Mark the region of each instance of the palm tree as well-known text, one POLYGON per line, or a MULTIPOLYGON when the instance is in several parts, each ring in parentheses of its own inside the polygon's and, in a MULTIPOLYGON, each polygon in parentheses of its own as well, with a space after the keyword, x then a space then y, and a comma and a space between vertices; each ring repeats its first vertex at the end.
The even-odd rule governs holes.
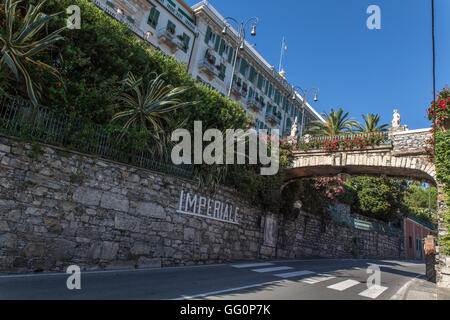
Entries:
POLYGON ((379 125, 379 123, 381 119, 380 115, 376 114, 372 114, 370 113, 366 115, 368 116, 362 115, 364 122, 361 126, 361 124, 357 124, 356 126, 357 132, 361 133, 365 133, 382 132, 387 131, 389 126, 390 125, 386 124, 379 125))
POLYGON ((157 151, 161 154, 163 154, 170 139, 170 134, 165 134, 170 130, 180 127, 182 123, 176 123, 170 113, 178 109, 196 104, 196 102, 183 102, 179 97, 191 88, 187 87, 174 87, 166 83, 162 78, 163 74, 157 76, 155 72, 150 75, 151 79, 145 88, 142 77, 138 79, 130 72, 121 83, 123 90, 119 92, 116 98, 120 107, 122 110, 118 112, 113 116, 112 121, 122 121, 124 131, 133 128, 142 133, 146 134, 156 145, 157 151))
POLYGON ((329 114, 323 113, 322 114, 326 121, 325 123, 319 120, 315 120, 309 123, 308 126, 309 128, 306 133, 317 136, 336 136, 342 134, 349 133, 358 123, 352 120, 354 118, 349 117, 349 113, 344 113, 341 107, 336 113, 332 108, 329 114))
POLYGON ((51 20, 62 13, 49 15, 43 14, 40 10, 47 0, 42 1, 36 6, 30 4, 24 17, 23 22, 18 20, 17 11, 18 5, 23 1, 3 0, 2 6, 4 10, 5 20, 5 26, 0 29, 0 44, 1 48, 0 55, 0 69, 7 67, 10 75, 11 72, 18 82, 22 76, 26 85, 28 96, 35 106, 38 104, 36 96, 36 90, 39 94, 40 87, 36 80, 32 79, 29 72, 30 65, 34 65, 42 69, 50 70, 54 74, 58 74, 58 71, 53 67, 40 61, 31 59, 33 56, 46 49, 56 42, 64 38, 59 34, 65 29, 65 27, 55 31, 41 38, 37 36, 47 24, 51 20))

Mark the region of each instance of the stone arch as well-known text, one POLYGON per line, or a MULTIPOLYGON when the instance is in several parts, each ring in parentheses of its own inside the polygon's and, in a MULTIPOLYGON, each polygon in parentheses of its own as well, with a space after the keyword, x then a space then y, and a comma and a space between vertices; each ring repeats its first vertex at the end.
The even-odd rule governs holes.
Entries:
POLYGON ((423 151, 411 153, 403 152, 392 152, 392 148, 385 146, 378 146, 370 150, 358 151, 344 151, 332 153, 322 150, 294 152, 294 159, 292 167, 287 172, 287 181, 299 178, 307 178, 319 176, 334 176, 340 174, 381 176, 401 177, 426 181, 436 186, 436 171, 434 163, 430 161, 423 151))

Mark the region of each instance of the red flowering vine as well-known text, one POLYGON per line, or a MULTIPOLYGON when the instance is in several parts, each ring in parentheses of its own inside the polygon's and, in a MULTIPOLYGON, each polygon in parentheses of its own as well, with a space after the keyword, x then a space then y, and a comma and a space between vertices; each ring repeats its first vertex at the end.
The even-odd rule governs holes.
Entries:
POLYGON ((308 142, 298 142, 294 147, 294 149, 299 150, 324 149, 330 152, 341 150, 345 150, 366 149, 369 147, 382 144, 388 142, 388 137, 387 133, 373 133, 365 135, 349 137, 331 137, 326 139, 318 138, 313 138, 308 142))

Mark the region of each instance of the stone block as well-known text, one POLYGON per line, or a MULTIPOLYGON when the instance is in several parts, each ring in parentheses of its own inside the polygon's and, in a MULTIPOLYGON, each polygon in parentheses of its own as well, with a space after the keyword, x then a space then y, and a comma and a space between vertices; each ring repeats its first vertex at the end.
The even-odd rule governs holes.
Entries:
POLYGON ((93 244, 90 249, 90 257, 95 260, 99 259, 102 260, 111 260, 115 258, 118 252, 119 246, 119 244, 114 242, 104 241, 105 242, 95 243, 93 244))
POLYGON ((38 257, 42 257, 44 254, 45 250, 45 246, 44 244, 36 243, 28 243, 24 248, 24 253, 27 258, 38 257))
POLYGON ((109 192, 104 192, 101 198, 101 201, 100 205, 102 208, 114 210, 116 211, 127 212, 129 211, 129 201, 126 197, 122 195, 109 192))
POLYGON ((90 188, 80 187, 78 187, 73 196, 73 200, 76 202, 80 203, 87 206, 98 206, 102 197, 102 192, 98 190, 90 188))
POLYGON ((131 249, 130 252, 134 255, 148 255, 150 252, 150 246, 144 243, 135 243, 131 249))
POLYGON ((140 257, 137 264, 138 266, 138 268, 161 268, 162 264, 161 262, 161 258, 154 258, 140 257))
POLYGON ((137 209, 137 213, 144 216, 155 218, 162 219, 166 217, 166 214, 164 208, 160 205, 155 203, 149 202, 142 202, 138 205, 137 209))
POLYGON ((115 229, 128 231, 135 232, 139 232, 140 230, 140 221, 137 219, 131 216, 117 213, 114 220, 114 225, 115 229))

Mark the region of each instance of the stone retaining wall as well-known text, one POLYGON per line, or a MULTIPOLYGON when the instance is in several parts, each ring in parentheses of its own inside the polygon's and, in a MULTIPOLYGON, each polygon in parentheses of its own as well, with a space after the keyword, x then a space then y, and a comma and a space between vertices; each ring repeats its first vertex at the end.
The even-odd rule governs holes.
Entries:
POLYGON ((272 258, 317 257, 354 257, 401 258, 402 235, 391 236, 334 225, 329 222, 324 223, 316 217, 303 213, 296 219, 287 220, 275 215, 265 215, 241 199, 229 189, 223 188, 214 195, 217 200, 232 202, 240 208, 239 225, 178 213, 178 203, 181 191, 195 193, 199 192, 191 181, 181 179, 48 146, 32 145, 10 138, 0 136, 0 273, 15 273, 41 271, 61 271, 74 263, 85 269, 137 268, 215 263, 272 258), (275 243, 268 241, 269 230, 265 233, 266 219, 272 217, 275 233, 275 243))

